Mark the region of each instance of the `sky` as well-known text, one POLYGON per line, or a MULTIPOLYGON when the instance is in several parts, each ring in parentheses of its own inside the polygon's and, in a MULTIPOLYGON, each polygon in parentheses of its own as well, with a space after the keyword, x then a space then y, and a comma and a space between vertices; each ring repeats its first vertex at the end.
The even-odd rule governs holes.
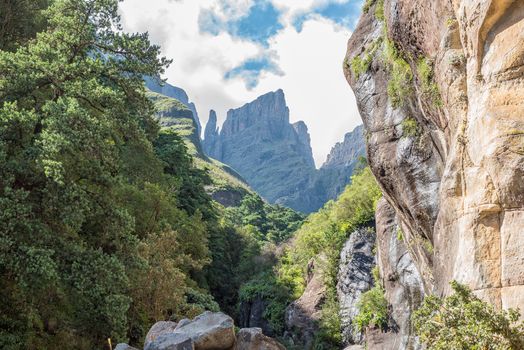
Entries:
POLYGON ((307 124, 311 138, 313 154, 317 167, 321 165, 334 144, 343 140, 345 134, 361 123, 354 96, 343 75, 342 66, 347 42, 358 20, 363 0, 126 0, 119 6, 124 30, 130 32, 148 32, 152 43, 161 46, 162 55, 173 60, 164 77, 170 84, 183 88, 197 108, 202 126, 207 122, 210 108, 216 110, 219 126, 225 121, 227 110, 239 107, 270 91, 283 89, 290 112, 291 123, 302 120, 307 124))

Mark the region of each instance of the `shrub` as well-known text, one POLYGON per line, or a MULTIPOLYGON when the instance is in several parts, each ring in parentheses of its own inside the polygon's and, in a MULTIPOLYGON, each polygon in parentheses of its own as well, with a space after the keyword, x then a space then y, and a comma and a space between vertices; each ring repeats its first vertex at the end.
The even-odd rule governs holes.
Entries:
POLYGON ((506 349, 524 349, 524 322, 518 322, 519 316, 519 310, 511 309, 504 311, 498 311, 491 305, 480 300, 465 286, 454 281, 450 283, 454 293, 445 299, 434 296, 427 296, 422 305, 412 316, 414 330, 428 350, 461 349, 487 349, 491 350, 506 349))
POLYGON ((388 97, 389 97, 394 108, 398 108, 402 106, 404 102, 413 92, 412 86, 413 76, 410 65, 400 56, 394 42, 386 38, 384 44, 383 57, 389 69, 390 77, 388 82, 387 91, 388 97))
POLYGON ((407 117, 409 118, 404 119, 401 123, 403 135, 401 136, 406 137, 413 137, 417 136, 419 132, 419 128, 417 123, 415 119, 411 118, 407 117))
POLYGON ((376 266, 372 272, 375 284, 373 288, 361 295, 357 305, 359 310, 358 314, 353 321, 354 326, 360 331, 364 330, 366 327, 371 326, 379 327, 383 329, 387 326, 388 318, 388 304, 384 294, 384 290, 380 282, 380 278, 378 270, 376 266))
POLYGON ((434 72, 433 67, 430 61, 424 57, 423 57, 418 60, 417 65, 417 72, 423 94, 428 97, 432 104, 437 107, 442 106, 442 102, 439 90, 437 85, 434 80, 434 72))
POLYGON ((366 0, 363 6, 362 10, 364 13, 368 13, 369 10, 372 5, 374 4, 376 0, 366 0))
POLYGON ((385 21, 384 8, 384 0, 378 0, 376 4, 375 11, 375 16, 379 21, 383 22, 385 21))

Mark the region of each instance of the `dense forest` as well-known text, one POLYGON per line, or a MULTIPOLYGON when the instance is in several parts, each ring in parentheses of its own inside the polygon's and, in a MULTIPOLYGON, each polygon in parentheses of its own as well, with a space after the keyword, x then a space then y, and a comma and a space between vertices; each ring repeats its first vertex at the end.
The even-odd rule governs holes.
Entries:
MULTIPOLYGON (((283 206, 270 204, 247 186, 232 169, 204 155, 187 109, 177 101, 147 90, 143 79, 159 79, 171 63, 150 40, 147 33, 124 33, 116 0, 8 0, 0 2, 0 288, 0 348, 9 350, 70 348, 83 350, 107 348, 109 339, 142 347, 146 333, 156 321, 190 319, 206 311, 222 311, 246 324, 246 305, 262 303, 264 330, 291 349, 304 349, 299 340, 302 329, 290 329, 286 319, 290 305, 304 294, 313 273, 320 275, 322 293, 311 349, 337 349, 344 345, 338 288, 342 247, 356 231, 376 237, 377 204, 383 197, 384 183, 380 187, 363 157, 342 194, 308 216, 283 206), (225 206, 211 197, 214 190, 233 191, 241 198, 235 205, 225 206), (167 126, 162 118, 180 118, 167 126)), ((453 281, 446 296, 427 296, 407 319, 410 337, 427 344, 427 349, 522 349, 524 342, 524 324, 517 309, 502 311, 480 299, 465 286, 453 281)), ((377 243, 367 258, 373 262, 372 284, 361 293, 352 326, 360 333, 394 330, 391 299, 385 284, 399 280, 398 274, 382 275, 377 243)), ((358 57, 344 63, 356 78, 369 72, 376 50, 384 50, 383 60, 401 61, 402 74, 412 69, 401 59, 402 51, 385 36, 372 46, 364 60, 358 57)), ((420 245, 430 261, 435 254, 430 240, 416 241, 393 216, 394 237, 390 234, 387 248, 403 246, 405 257, 420 245)), ((422 127, 409 118, 396 126, 403 129, 402 141, 417 137, 422 127)), ((375 16, 384 24, 384 1, 365 1, 364 14, 373 7, 375 16)), ((395 86, 396 65, 389 66, 393 76, 387 90, 400 100, 403 86, 395 86)))
POLYGON ((11 13, 0 33, 0 163, 0 218, 1 260, 0 347, 7 349, 53 349, 67 343, 70 348, 87 349, 104 346, 107 338, 140 343, 151 324, 160 319, 192 317, 207 309, 235 312, 238 286, 255 267, 253 260, 265 244, 275 244, 287 239, 303 220, 303 216, 289 209, 266 204, 255 194, 247 195, 239 208, 226 209, 211 200, 204 187, 212 181, 208 172, 196 167, 181 136, 169 129, 161 129, 153 117, 155 109, 144 87, 143 76, 159 76, 170 62, 159 56, 159 47, 150 44, 147 34, 125 34, 119 31, 118 2, 113 0, 79 1, 70 0, 53 2, 15 1, 2 2, 1 13, 11 13))

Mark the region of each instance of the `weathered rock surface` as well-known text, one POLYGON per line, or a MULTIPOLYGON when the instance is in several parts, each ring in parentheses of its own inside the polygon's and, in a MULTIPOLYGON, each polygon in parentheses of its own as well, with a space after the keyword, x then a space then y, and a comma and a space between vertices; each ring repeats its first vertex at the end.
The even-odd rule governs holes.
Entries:
POLYGON ((118 343, 114 349, 115 350, 139 350, 135 348, 128 345, 129 344, 122 343, 118 343))
POLYGON ((300 121, 290 125, 289 112, 282 89, 261 96, 254 101, 236 109, 229 110, 227 117, 220 131, 218 130, 216 113, 211 110, 209 120, 206 126, 203 147, 206 154, 232 167, 260 194, 271 203, 278 203, 305 212, 311 212, 317 210, 326 202, 337 197, 348 183, 359 156, 363 155, 364 142, 361 127, 347 134, 344 142, 336 145, 325 166, 318 170, 315 168, 310 141, 310 137, 305 123, 300 121))
MULTIPOLYGON (((232 318, 220 312, 211 312, 207 311, 192 320, 186 319, 181 320, 177 323, 168 321, 162 321, 155 323, 147 334, 145 343, 144 350, 285 350, 285 347, 275 340, 263 334, 262 329, 258 328, 249 328, 241 329, 238 334, 238 339, 235 335, 234 323, 232 318)), ((119 344, 116 350, 136 350, 126 344, 119 344)))
POLYGON ((285 347, 272 338, 266 336, 262 333, 262 329, 258 328, 244 328, 239 331, 237 335, 237 341, 234 349, 237 350, 285 350, 285 347))
POLYGON ((150 343, 160 336, 167 333, 171 333, 174 332, 175 328, 176 328, 177 324, 176 322, 168 321, 160 321, 156 323, 150 328, 150 329, 147 334, 144 343, 144 348, 147 348, 150 343))
POLYGON ((344 344, 358 344, 362 342, 362 334, 353 327, 353 320, 358 315, 359 309, 357 305, 360 298, 361 294, 372 288, 374 283, 372 275, 372 270, 375 265, 375 259, 373 251, 375 244, 375 234, 368 228, 360 228, 351 233, 342 250, 340 256, 339 270, 337 280, 337 292, 340 308, 341 330, 344 344))
POLYGON ((312 349, 315 335, 318 331, 317 323, 320 319, 321 315, 321 307, 325 300, 326 290, 321 273, 315 267, 315 260, 310 260, 307 270, 308 274, 306 287, 301 297, 292 303, 286 308, 285 315, 286 336, 292 343, 305 349, 312 349))
POLYGON ((385 199, 380 199, 376 211, 377 258, 380 274, 385 291, 385 296, 390 306, 390 316, 388 332, 374 331, 374 336, 368 336, 369 340, 368 345, 373 341, 378 344, 382 344, 382 348, 393 349, 420 349, 417 338, 413 335, 410 321, 411 313, 419 307, 422 301, 424 294, 423 284, 419 273, 407 249, 403 236, 403 231, 398 225, 395 212, 385 199))
POLYGON ((263 316, 267 306, 267 302, 262 297, 258 296, 252 300, 248 301, 243 301, 240 303, 239 320, 239 326, 245 328, 261 328, 266 335, 273 336, 274 332, 268 320, 263 316))
MULTIPOLYGON (((512 0, 436 0, 384 0, 384 23, 375 16, 375 5, 363 16, 348 43, 345 73, 355 93, 368 138, 367 148, 368 160, 388 202, 394 210, 399 224, 402 228, 405 247, 421 279, 426 293, 445 294, 450 292, 449 281, 454 280, 467 284, 482 298, 499 307, 524 307, 524 237, 521 233, 524 222, 524 23, 524 2, 512 0), (401 84, 410 88, 396 105, 387 91, 391 75, 390 62, 382 55, 385 30, 410 68, 414 78, 401 84), (357 74, 351 70, 351 62, 357 55, 364 59, 374 45, 378 47, 366 71, 357 74), (420 65, 422 56, 433 66, 434 74, 426 75, 420 65)), ((393 295, 394 285, 387 288, 393 309, 405 307, 393 295)), ((378 253, 383 257, 389 254, 383 246, 378 253)), ((418 288, 403 289, 408 295, 418 288)), ((402 251, 390 246, 397 253, 402 251)))

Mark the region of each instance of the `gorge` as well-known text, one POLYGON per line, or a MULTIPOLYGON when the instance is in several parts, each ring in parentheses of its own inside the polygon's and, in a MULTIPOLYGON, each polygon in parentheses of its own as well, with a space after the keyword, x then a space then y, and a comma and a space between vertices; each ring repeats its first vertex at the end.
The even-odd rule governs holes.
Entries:
MULTIPOLYGON (((364 0, 361 11, 345 0, 293 4, 272 0, 236 3, 228 0, 201 2, 168 1, 147 3, 159 16, 150 18, 143 3, 133 3, 140 13, 136 24, 118 0, 0 1, 0 294, 0 348, 8 350, 39 349, 176 350, 361 350, 524 349, 524 103, 524 1, 518 0, 364 0), (332 101, 319 96, 336 88, 311 70, 330 72, 329 67, 299 65, 309 57, 297 53, 291 70, 285 56, 286 45, 300 53, 299 38, 310 38, 306 45, 315 63, 322 60, 320 42, 306 36, 313 28, 326 35, 350 28, 339 71, 346 92, 351 91, 363 124, 345 132, 318 168, 314 161, 313 119, 292 122, 298 114, 295 96, 313 92, 327 112, 332 101), (192 34, 211 47, 212 56, 196 41, 188 48, 182 39, 191 32, 170 25, 170 9, 184 9, 183 28, 199 22, 192 34), (161 55, 174 47, 181 62, 175 74, 202 78, 197 82, 186 79, 185 90, 169 83, 171 61, 161 55), (208 106, 216 102, 203 129, 198 113, 200 104, 208 106), (227 58, 240 52, 257 53, 236 67, 227 58), (226 96, 237 88, 248 102, 226 96), (224 85, 224 92, 211 87, 212 78, 224 85), (288 82, 291 77, 297 80, 281 89, 273 82, 288 82), (183 50, 195 50, 189 62, 183 56, 183 50), (311 81, 296 79, 294 68, 311 81), (230 108, 223 117, 224 100, 230 108), (216 66, 224 71, 214 76, 216 66)), ((335 120, 328 112, 314 116, 327 124, 335 120)))

